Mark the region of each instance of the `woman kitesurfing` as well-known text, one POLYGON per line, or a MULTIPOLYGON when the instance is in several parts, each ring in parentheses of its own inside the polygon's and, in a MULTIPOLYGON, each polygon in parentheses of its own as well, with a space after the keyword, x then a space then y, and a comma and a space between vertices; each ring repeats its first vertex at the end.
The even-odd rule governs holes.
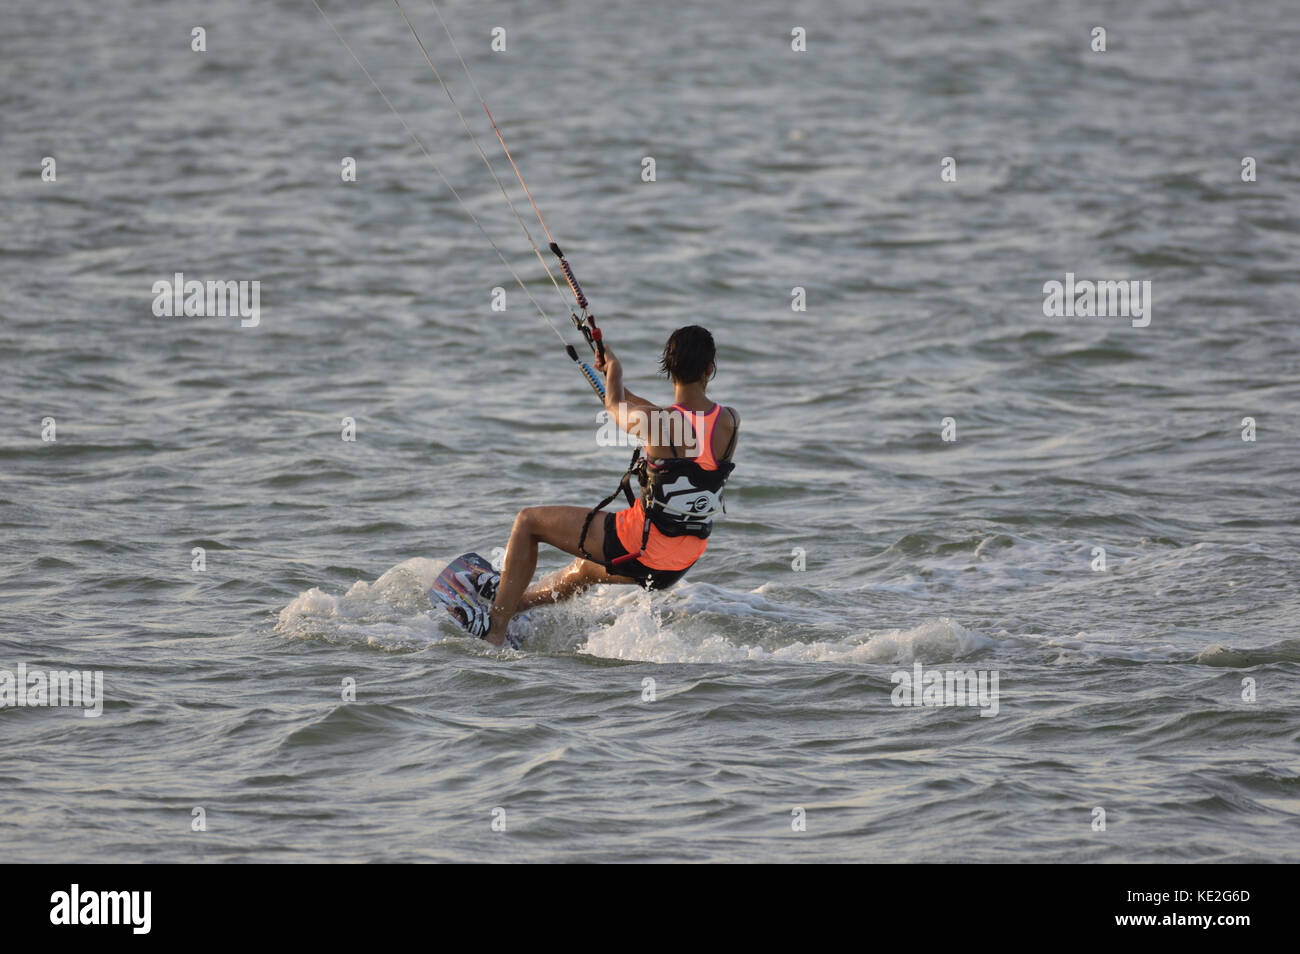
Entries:
POLYGON ((722 510, 722 487, 730 473, 740 420, 736 410, 716 404, 705 393, 716 370, 716 347, 711 333, 697 325, 675 330, 662 351, 661 368, 674 387, 674 404, 661 408, 624 387, 622 364, 604 344, 602 333, 570 265, 554 239, 436 3, 431 5, 541 226, 579 309, 573 312, 558 281, 399 0, 393 1, 573 321, 594 355, 594 367, 581 360, 430 153, 317 2, 313 4, 505 266, 534 307, 559 338, 616 425, 639 445, 618 489, 595 507, 543 506, 525 508, 516 516, 500 574, 477 554, 466 554, 451 562, 429 590, 431 603, 443 606, 471 634, 499 646, 511 635, 508 628, 515 615, 532 607, 569 598, 596 583, 635 584, 652 590, 666 588, 680 579, 705 551, 714 515, 722 510), (574 563, 531 586, 541 542, 575 555, 574 563), (598 522, 594 519, 622 491, 629 507, 598 522), (640 495, 634 496, 629 482, 638 480, 640 495))
POLYGON ((595 583, 640 585, 652 590, 667 588, 680 579, 705 551, 714 515, 722 509, 721 488, 731 471, 739 424, 738 413, 711 400, 705 390, 717 367, 713 336, 699 325, 676 329, 664 347, 660 366, 674 387, 674 403, 665 409, 633 393, 624 386, 622 364, 605 345, 594 366, 605 374, 605 408, 619 428, 645 445, 639 447, 618 489, 594 508, 564 505, 527 507, 514 520, 501 574, 486 570, 471 572, 467 580, 484 602, 448 607, 469 632, 501 646, 515 613, 574 596, 595 583), (568 567, 553 573, 531 586, 541 542, 576 556, 568 567), (630 505, 620 513, 606 513, 602 522, 594 519, 622 491, 630 505), (641 484, 639 497, 634 498, 629 485, 634 477, 641 484))

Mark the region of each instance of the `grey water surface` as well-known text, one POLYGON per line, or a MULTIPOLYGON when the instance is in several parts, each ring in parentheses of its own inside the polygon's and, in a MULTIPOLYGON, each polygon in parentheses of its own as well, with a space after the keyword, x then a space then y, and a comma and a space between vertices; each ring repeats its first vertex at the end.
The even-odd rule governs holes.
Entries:
MULTIPOLYGON (((517 509, 539 503, 592 504, 614 487, 628 451, 598 444, 595 400, 544 321, 434 168, 441 170, 568 342, 583 343, 495 183, 392 2, 320 3, 430 154, 424 155, 310 2, 7 1, 0 26, 0 669, 102 671, 102 715, 67 707, 0 707, 0 837, 6 861, 1300 861, 1300 655, 1296 494, 1299 488, 1300 22, 1293 2, 745 2, 449 2, 439 8, 636 392, 667 401, 657 353, 675 326, 705 323, 720 342, 714 393, 745 419, 725 518, 686 581, 663 595, 607 588, 538 613, 522 652, 493 652, 429 613, 427 585, 457 553, 503 546, 517 509), (1148 319, 1047 316, 1043 284, 1075 279, 1151 282, 1148 319), (185 279, 260 282, 258 319, 155 315, 155 283, 185 279), (997 706, 895 706, 895 673, 995 673, 997 706)), ((536 241, 546 241, 430 4, 402 3, 536 241)), ((543 570, 568 559, 544 548, 543 570)))

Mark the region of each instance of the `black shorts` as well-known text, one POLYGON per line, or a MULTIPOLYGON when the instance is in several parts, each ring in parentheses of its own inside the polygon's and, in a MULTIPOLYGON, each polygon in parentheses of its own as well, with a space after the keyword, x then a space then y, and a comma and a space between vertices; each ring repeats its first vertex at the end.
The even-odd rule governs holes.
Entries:
POLYGON ((616 558, 625 556, 628 552, 619 539, 616 527, 616 514, 608 512, 605 516, 604 529, 605 567, 609 573, 632 578, 649 590, 661 590, 670 587, 684 576, 690 567, 678 570, 663 570, 646 567, 638 560, 629 560, 615 565, 611 562, 616 558))

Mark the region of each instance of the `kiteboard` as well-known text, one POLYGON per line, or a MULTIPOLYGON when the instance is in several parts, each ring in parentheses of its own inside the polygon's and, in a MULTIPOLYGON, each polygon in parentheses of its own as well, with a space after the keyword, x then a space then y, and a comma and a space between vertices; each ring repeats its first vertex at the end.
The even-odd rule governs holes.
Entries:
MULTIPOLYGON (((470 633, 467 623, 472 619, 486 613, 491 607, 499 579, 497 572, 488 561, 478 554, 470 552, 457 557, 441 572, 428 592, 429 602, 435 611, 442 609, 458 626, 470 633)), ((507 628, 506 643, 517 650, 524 639, 531 631, 531 626, 525 613, 515 617, 507 628)))

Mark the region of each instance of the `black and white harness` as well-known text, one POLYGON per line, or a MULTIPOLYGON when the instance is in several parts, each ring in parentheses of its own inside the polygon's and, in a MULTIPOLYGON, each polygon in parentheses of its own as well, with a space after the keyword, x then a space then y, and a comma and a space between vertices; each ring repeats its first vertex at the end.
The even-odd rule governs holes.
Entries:
POLYGON ((600 564, 585 548, 586 535, 593 519, 622 492, 630 507, 638 504, 629 484, 635 476, 640 486, 639 499, 646 516, 641 544, 637 552, 617 557, 605 564, 607 568, 639 558, 644 552, 652 525, 667 537, 690 535, 705 540, 711 533, 713 516, 726 510, 721 491, 735 465, 730 459, 738 431, 734 412, 727 408, 734 424, 731 438, 715 470, 706 470, 694 460, 677 456, 677 447, 669 445, 674 455, 672 459, 643 457, 641 446, 636 448, 617 488, 588 513, 579 538, 579 548, 588 560, 600 564))

